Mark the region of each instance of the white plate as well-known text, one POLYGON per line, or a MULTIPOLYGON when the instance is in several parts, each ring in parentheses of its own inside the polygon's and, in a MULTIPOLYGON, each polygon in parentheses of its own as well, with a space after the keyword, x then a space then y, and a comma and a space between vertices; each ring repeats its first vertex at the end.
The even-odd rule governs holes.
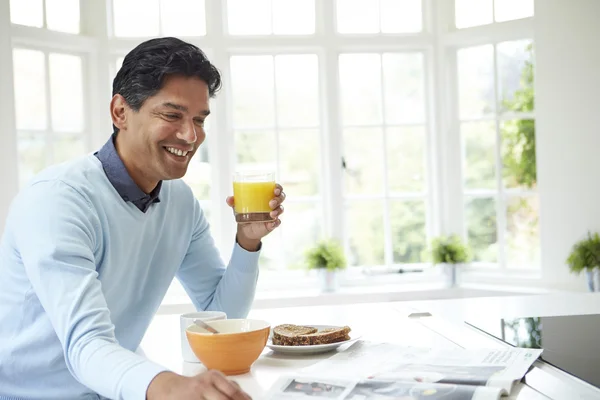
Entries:
MULTIPOLYGON (((355 342, 360 336, 352 331, 349 334, 350 339, 344 341, 328 344, 313 345, 293 346, 274 345, 272 342, 272 329, 266 345, 266 346, 276 352, 290 354, 317 354, 332 351, 343 345, 355 342)), ((339 326, 321 325, 310 325, 310 326, 318 329, 319 331, 323 329, 340 327, 339 326)))

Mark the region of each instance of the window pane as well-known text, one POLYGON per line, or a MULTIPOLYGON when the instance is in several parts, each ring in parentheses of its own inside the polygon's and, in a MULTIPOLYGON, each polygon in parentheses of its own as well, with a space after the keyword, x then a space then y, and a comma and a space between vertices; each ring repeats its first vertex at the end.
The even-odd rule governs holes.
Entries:
POLYGON ((386 142, 388 181, 388 186, 391 193, 422 192, 426 190, 425 166, 426 154, 426 146, 425 129, 422 127, 408 127, 404 128, 390 128, 386 129, 386 142))
POLYGON ((458 29, 488 24, 493 23, 493 7, 492 0, 455 0, 455 24, 458 29))
POLYGON ((378 2, 371 0, 337 0, 336 4, 337 18, 337 29, 339 33, 348 34, 378 33, 380 30, 379 6, 378 2))
POLYGON ((514 197, 509 199, 507 210, 507 232, 506 236, 507 250, 507 268, 539 268, 540 262, 539 223, 539 202, 537 197, 514 197))
POLYGON ((461 124, 461 134, 463 139, 464 153, 464 180, 466 188, 475 189, 496 189, 496 135, 494 122, 487 121, 481 122, 465 123, 461 124))
POLYGON ((40 28, 43 27, 43 0, 10 0, 10 15, 12 23, 40 28))
POLYGON ((281 169, 280 180, 284 186, 285 190, 289 197, 302 196, 313 196, 318 195, 320 187, 320 155, 319 130, 296 130, 294 131, 283 131, 279 132, 279 154, 281 169))
POLYGON ((411 263, 422 262, 422 254, 427 248, 425 205, 424 201, 395 201, 390 203, 391 225, 393 249, 393 263, 411 263))
POLYGON ((496 203, 494 198, 474 198, 466 201, 466 215, 468 234, 468 241, 473 251, 474 261, 487 262, 497 262, 498 247, 497 240, 496 203))
POLYGON ((275 57, 277 100, 277 115, 278 125, 283 127, 310 126, 317 126, 319 122, 319 105, 318 86, 319 82, 318 67, 318 60, 316 55, 284 55, 275 57))
POLYGON ((530 187, 535 186, 536 180, 536 159, 535 136, 535 121, 530 119, 519 120, 503 121, 500 126, 501 131, 503 170, 503 180, 505 188, 530 187))
POLYGON ((53 142, 53 158, 52 163, 60 163, 85 155, 85 144, 83 138, 78 136, 74 137, 65 137, 57 135, 53 137, 52 144, 53 142))
POLYGON ((161 32, 163 35, 176 36, 200 36, 206 34, 205 0, 160 0, 160 10, 161 32))
POLYGON ((285 267, 284 260, 284 244, 282 238, 282 229, 276 229, 276 230, 262 239, 262 245, 259 263, 260 269, 261 271, 268 270, 280 270, 285 267))
POLYGON ((61 54, 49 54, 50 89, 52 120, 52 126, 55 131, 72 132, 79 132, 83 130, 84 122, 83 104, 82 61, 80 57, 71 55, 61 54), (64 82, 69 82, 68 86, 64 82))
POLYGON ((381 32, 386 33, 414 33, 422 31, 422 4, 421 0, 380 0, 381 14, 381 32))
POLYGON ((321 209, 318 204, 312 203, 288 203, 286 200, 285 211, 281 218, 283 223, 279 229, 281 230, 285 252, 285 260, 288 268, 300 269, 305 268, 305 254, 306 250, 323 237, 323 219, 321 209))
POLYGON ((22 187, 40 171, 47 165, 47 147, 45 134, 38 134, 34 136, 19 136, 17 142, 19 162, 19 180, 21 187, 22 187))
POLYGON ((159 33, 159 5, 158 0, 113 0, 114 30, 115 37, 144 37, 157 36, 159 33))
POLYGON ((424 70, 422 53, 413 53, 397 54, 389 53, 382 56, 384 80, 385 116, 386 123, 390 124, 413 123, 420 123, 425 122, 424 70))
POLYGON ((273 10, 273 32, 276 34, 313 34, 315 31, 315 5, 314 0, 272 0, 273 10))
POLYGON ((482 46, 460 49, 457 54, 459 102, 460 117, 464 119, 472 118, 476 118, 493 113, 495 109, 493 53, 493 45, 482 46))
POLYGON ((47 27, 52 30, 75 34, 80 34, 80 0, 46 0, 46 15, 47 27))
POLYGON ((498 75, 500 90, 500 106, 503 111, 508 110, 514 112, 532 112, 534 109, 534 77, 533 54, 532 42, 528 40, 504 42, 497 45, 497 51, 498 75))
POLYGON ((383 201, 357 201, 349 203, 346 207, 346 225, 345 230, 348 242, 348 264, 354 266, 361 266, 384 265, 384 259, 383 201))
POLYGON ((263 168, 276 170, 276 150, 275 133, 272 131, 259 131, 255 132, 236 132, 235 137, 236 158, 239 168, 252 167, 263 168))
POLYGON ((383 194, 383 165, 382 156, 383 152, 382 131, 380 128, 345 129, 343 138, 344 146, 344 158, 346 163, 346 167, 344 177, 346 194, 367 194, 372 195, 379 194, 383 194))
POLYGON ((189 164, 187 172, 183 179, 191 188, 196 198, 203 200, 210 200, 211 176, 211 166, 208 159, 208 141, 206 140, 200 147, 189 164))
POLYGON ((45 67, 45 58, 43 53, 39 51, 24 49, 13 49, 14 78, 15 101, 16 115, 16 125, 18 130, 43 130, 47 128, 45 67))
POLYGON ((228 24, 228 30, 231 35, 246 35, 271 34, 271 9, 270 0, 227 0, 228 24))
POLYGON ((342 115, 344 125, 381 124, 382 120, 381 67, 380 55, 376 54, 342 54, 339 59, 342 115))
POLYGON ((519 19, 534 16, 534 0, 494 0, 494 7, 495 21, 500 22, 519 19))
POLYGON ((273 60, 273 56, 233 56, 231 59, 231 72, 234 114, 234 126, 238 128, 264 127, 273 127, 275 123, 274 112, 274 83, 273 60))

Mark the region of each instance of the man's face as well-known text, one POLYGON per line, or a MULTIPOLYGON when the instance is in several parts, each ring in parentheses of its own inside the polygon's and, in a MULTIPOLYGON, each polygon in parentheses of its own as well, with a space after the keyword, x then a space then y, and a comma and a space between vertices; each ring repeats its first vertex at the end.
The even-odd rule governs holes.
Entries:
POLYGON ((139 111, 135 112, 126 105, 123 110, 124 119, 117 137, 118 150, 128 168, 133 168, 139 185, 152 187, 142 189, 151 189, 160 180, 178 179, 185 175, 189 163, 198 148, 205 141, 204 122, 209 113, 209 93, 207 83, 195 77, 169 76, 160 91, 145 101, 139 111))

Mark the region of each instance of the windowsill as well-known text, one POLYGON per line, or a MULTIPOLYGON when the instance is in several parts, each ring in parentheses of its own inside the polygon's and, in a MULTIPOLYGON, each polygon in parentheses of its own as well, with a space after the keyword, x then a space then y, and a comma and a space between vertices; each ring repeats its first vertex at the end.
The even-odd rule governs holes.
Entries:
MULTIPOLYGON (((421 273, 365 275, 354 271, 340 280, 340 288, 334 293, 322 293, 317 275, 300 271, 291 271, 279 274, 263 276, 264 280, 260 280, 252 309, 275 308, 356 303, 447 299, 547 293, 551 290, 530 283, 539 281, 528 274, 512 277, 511 282, 496 282, 496 278, 501 272, 497 271, 488 279, 478 279, 472 283, 471 275, 474 271, 464 274, 465 282, 457 287, 451 288, 447 287, 439 270, 431 269, 421 273)), ((185 292, 175 296, 171 295, 159 308, 158 314, 172 314, 195 311, 185 292)))

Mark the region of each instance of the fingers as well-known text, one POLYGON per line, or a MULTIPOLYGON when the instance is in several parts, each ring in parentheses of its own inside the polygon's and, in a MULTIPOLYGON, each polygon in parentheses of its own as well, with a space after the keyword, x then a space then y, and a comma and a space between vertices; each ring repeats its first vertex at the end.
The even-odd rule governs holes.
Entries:
POLYGON ((281 185, 276 183, 274 191, 275 196, 280 196, 281 193, 283 193, 283 189, 281 185))
POLYGON ((283 206, 279 206, 278 208, 270 212, 270 216, 275 219, 278 218, 282 213, 283 215, 284 210, 283 206))
POLYGON ((286 196, 285 192, 281 192, 281 195, 272 199, 269 203, 269 206, 272 208, 270 209, 275 209, 280 205, 282 204, 286 197, 286 196))
POLYGON ((266 227, 269 232, 273 231, 276 228, 281 225, 281 220, 277 219, 275 221, 266 223, 265 224, 266 227))

